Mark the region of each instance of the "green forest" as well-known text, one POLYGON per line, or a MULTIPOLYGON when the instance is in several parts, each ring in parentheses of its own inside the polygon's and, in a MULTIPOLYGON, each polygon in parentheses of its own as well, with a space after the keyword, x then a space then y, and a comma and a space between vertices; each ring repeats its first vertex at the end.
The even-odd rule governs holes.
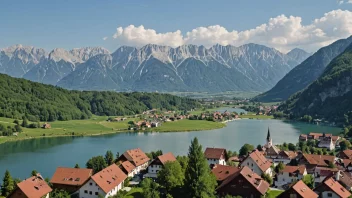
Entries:
POLYGON ((70 91, 59 87, 37 83, 22 79, 14 78, 0 73, 0 117, 6 117, 16 119, 21 119, 25 117, 31 121, 46 121, 82 119, 89 119, 93 114, 103 116, 109 116, 130 115, 139 114, 146 110, 156 108, 156 109, 177 110, 188 110, 200 107, 200 103, 194 99, 184 98, 167 94, 153 93, 121 93, 104 91, 100 92, 96 91, 70 91))

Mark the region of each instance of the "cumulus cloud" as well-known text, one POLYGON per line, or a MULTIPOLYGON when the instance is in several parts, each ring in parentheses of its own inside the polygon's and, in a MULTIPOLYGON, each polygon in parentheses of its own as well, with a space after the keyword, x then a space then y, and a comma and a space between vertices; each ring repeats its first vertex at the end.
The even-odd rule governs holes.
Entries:
POLYGON ((321 18, 317 18, 307 25, 302 25, 302 18, 297 16, 290 16, 280 15, 274 18, 270 18, 267 23, 258 26, 252 29, 241 31, 234 30, 230 31, 219 25, 204 27, 198 27, 184 34, 179 30, 173 32, 159 33, 152 29, 146 29, 142 25, 137 27, 133 25, 125 27, 118 27, 112 38, 120 45, 125 45, 142 46, 150 43, 175 47, 186 44, 193 44, 202 45, 209 47, 216 44, 227 45, 233 45, 237 46, 249 43, 256 43, 266 45, 283 51, 287 51, 295 47, 299 47, 310 51, 314 51, 323 46, 327 45, 336 40, 347 37, 352 34, 352 12, 345 10, 334 10, 325 14, 321 18))
POLYGON ((103 37, 103 39, 104 41, 108 39, 108 37, 103 37))
POLYGON ((345 3, 348 4, 352 4, 352 0, 337 0, 337 2, 340 6, 341 5, 345 3))

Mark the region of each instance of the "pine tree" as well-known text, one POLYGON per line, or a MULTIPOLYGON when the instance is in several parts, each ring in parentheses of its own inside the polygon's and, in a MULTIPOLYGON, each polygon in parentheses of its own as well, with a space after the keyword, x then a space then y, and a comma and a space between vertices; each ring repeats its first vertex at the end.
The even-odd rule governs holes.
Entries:
POLYGON ((210 198, 215 197, 215 189, 217 184, 215 176, 212 174, 208 164, 202 150, 202 146, 198 143, 198 139, 194 138, 189 149, 188 157, 189 159, 185 174, 185 192, 188 197, 197 198, 210 198))
POLYGON ((1 191, 2 195, 6 197, 14 190, 14 182, 11 176, 9 171, 7 170, 6 169, 5 175, 3 179, 1 191))
POLYGON ((22 122, 21 126, 26 128, 27 126, 28 128, 28 122, 27 118, 24 118, 22 122))
POLYGON ((79 164, 76 164, 74 168, 80 168, 79 164))
POLYGON ((35 170, 32 170, 31 175, 31 176, 35 176, 39 173, 35 170))
POLYGON ((106 152, 105 156, 105 160, 107 165, 110 165, 114 163, 114 156, 112 152, 112 150, 111 152, 110 150, 106 152))

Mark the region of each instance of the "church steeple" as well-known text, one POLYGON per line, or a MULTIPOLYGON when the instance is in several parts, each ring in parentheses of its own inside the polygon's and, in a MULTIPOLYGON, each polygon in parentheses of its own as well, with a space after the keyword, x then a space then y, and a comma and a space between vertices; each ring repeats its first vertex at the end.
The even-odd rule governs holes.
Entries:
POLYGON ((270 131, 269 127, 268 127, 267 140, 268 141, 270 141, 271 140, 270 131))

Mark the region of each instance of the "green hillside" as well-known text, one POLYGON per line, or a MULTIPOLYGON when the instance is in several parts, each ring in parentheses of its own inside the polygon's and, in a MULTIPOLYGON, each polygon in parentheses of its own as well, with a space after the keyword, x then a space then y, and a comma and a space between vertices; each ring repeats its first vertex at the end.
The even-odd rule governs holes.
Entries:
POLYGON ((90 118, 93 114, 103 116, 131 115, 141 113, 146 110, 154 108, 163 108, 169 110, 188 110, 201 106, 197 101, 192 99, 179 97, 167 94, 151 93, 127 93, 87 91, 70 91, 54 86, 37 83, 22 79, 14 78, 0 73, 0 117, 4 117, 20 119, 25 116, 30 120, 34 121, 38 120, 43 121, 68 120, 79 119, 85 119, 90 118))

